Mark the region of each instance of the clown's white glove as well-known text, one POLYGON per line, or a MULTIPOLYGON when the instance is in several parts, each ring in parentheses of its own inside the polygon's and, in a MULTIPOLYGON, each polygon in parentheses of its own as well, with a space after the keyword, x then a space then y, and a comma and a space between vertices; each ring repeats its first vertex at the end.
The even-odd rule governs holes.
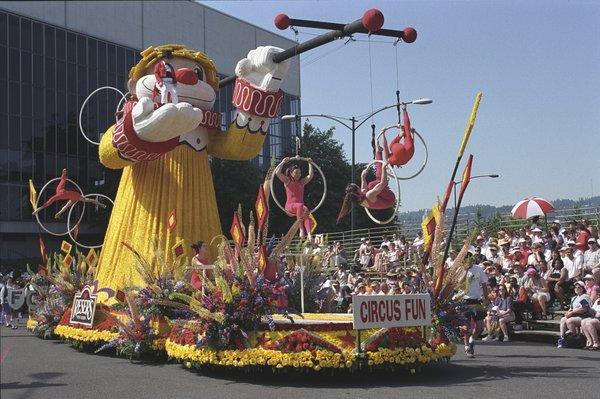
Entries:
POLYGON ((133 126, 135 131, 140 138, 146 141, 153 142, 163 142, 182 135, 189 132, 197 127, 203 118, 202 110, 192 106, 188 103, 182 102, 176 104, 168 103, 155 110, 153 101, 150 98, 142 97, 132 109, 133 126))
POLYGON ((289 59, 279 63, 275 63, 271 60, 275 54, 283 51, 283 49, 272 46, 260 46, 255 49, 250 51, 246 57, 238 62, 235 69, 236 76, 244 79, 256 87, 264 91, 273 92, 278 91, 289 67, 289 59))

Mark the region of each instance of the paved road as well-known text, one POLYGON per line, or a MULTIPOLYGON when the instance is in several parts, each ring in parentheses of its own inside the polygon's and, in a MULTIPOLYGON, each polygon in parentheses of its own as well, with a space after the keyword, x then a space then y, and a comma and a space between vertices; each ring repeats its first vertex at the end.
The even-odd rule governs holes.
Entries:
POLYGON ((131 363, 125 359, 81 353, 58 341, 43 341, 31 335, 22 327, 15 331, 1 327, 0 360, 1 398, 45 399, 58 398, 161 398, 220 398, 286 398, 361 398, 456 398, 501 399, 528 398, 593 397, 592 392, 600 392, 600 352, 565 349, 559 350, 550 345, 511 342, 506 344, 492 343, 477 345, 477 359, 466 359, 462 353, 458 354, 450 364, 431 368, 427 372, 414 376, 369 376, 338 379, 323 374, 316 378, 277 378, 270 374, 244 377, 228 375, 205 376, 183 369, 179 364, 149 363, 131 363))

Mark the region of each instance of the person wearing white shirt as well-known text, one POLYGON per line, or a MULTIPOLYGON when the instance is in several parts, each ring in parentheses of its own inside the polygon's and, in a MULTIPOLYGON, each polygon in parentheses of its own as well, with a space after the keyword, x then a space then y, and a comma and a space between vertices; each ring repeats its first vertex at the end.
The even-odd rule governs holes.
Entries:
POLYGON ((600 247, 597 242, 594 238, 590 238, 587 242, 590 248, 584 253, 584 264, 583 266, 586 272, 591 273, 596 269, 600 269, 600 247))
POLYGON ((572 280, 581 275, 581 271, 576 268, 575 260, 572 253, 573 252, 572 248, 568 247, 563 247, 560 251, 564 254, 561 258, 563 262, 564 266, 568 273, 568 280, 572 280))
POLYGON ((483 329, 483 321, 486 315, 487 295, 487 286, 488 278, 481 265, 473 263, 468 270, 465 276, 467 288, 464 298, 469 310, 465 313, 465 317, 469 320, 473 321, 464 333, 465 354, 469 357, 474 357, 474 339, 479 336, 483 329), (475 323, 475 329, 471 326, 475 323))

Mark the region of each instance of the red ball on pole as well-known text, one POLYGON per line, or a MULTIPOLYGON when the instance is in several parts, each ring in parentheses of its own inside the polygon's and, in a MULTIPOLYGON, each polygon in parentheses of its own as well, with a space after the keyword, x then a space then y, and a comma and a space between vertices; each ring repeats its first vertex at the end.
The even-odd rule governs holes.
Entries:
POLYGON ((290 25, 290 19, 286 14, 280 13, 275 17, 274 22, 275 25, 278 29, 283 30, 287 29, 290 25))
POLYGON ((368 9, 364 14, 362 18, 363 25, 368 31, 372 32, 376 32, 381 29, 384 23, 384 17, 381 11, 377 9, 368 9))
POLYGON ((409 43, 413 43, 417 38, 417 32, 414 28, 410 27, 406 27, 403 31, 404 33, 402 39, 404 42, 409 43))

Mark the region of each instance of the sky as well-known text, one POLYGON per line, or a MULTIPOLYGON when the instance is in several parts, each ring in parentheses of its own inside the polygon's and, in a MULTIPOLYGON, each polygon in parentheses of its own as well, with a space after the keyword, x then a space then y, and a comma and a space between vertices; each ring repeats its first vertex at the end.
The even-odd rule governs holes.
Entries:
MULTIPOLYGON (((326 114, 346 117, 359 116, 395 102, 395 90, 399 90, 404 101, 425 97, 433 99, 433 104, 409 107, 412 126, 424 136, 429 150, 429 161, 422 174, 401 184, 402 212, 430 207, 437 196, 442 195, 451 175, 460 142, 477 92, 484 92, 476 123, 457 176, 458 181, 468 154, 474 154, 472 175, 499 174, 501 178, 472 180, 463 200, 464 205, 484 204, 497 205, 513 204, 528 196, 540 196, 548 199, 589 197, 600 193, 600 2, 596 1, 319 1, 199 1, 208 6, 293 39, 293 31, 278 31, 272 21, 277 14, 284 13, 293 18, 348 23, 360 18, 367 9, 377 8, 385 15, 384 29, 401 29, 410 25, 418 31, 415 43, 393 45, 393 39, 373 36, 355 35, 356 42, 336 41, 301 55, 301 105, 303 114, 326 114)), ((369 162, 372 156, 370 146, 371 122, 367 121, 356 135, 356 162, 369 162)), ((417 142, 415 154, 410 164, 397 172, 399 176, 411 175, 424 161, 424 148, 417 142)), ((379 113, 373 120, 378 130, 398 121, 395 110, 379 113)), ((342 142, 350 159, 351 133, 342 126, 337 126, 335 137, 342 142)), ((324 31, 300 28, 299 40, 303 42, 324 31)), ((310 122, 323 130, 336 124, 326 119, 311 118, 310 122)))

